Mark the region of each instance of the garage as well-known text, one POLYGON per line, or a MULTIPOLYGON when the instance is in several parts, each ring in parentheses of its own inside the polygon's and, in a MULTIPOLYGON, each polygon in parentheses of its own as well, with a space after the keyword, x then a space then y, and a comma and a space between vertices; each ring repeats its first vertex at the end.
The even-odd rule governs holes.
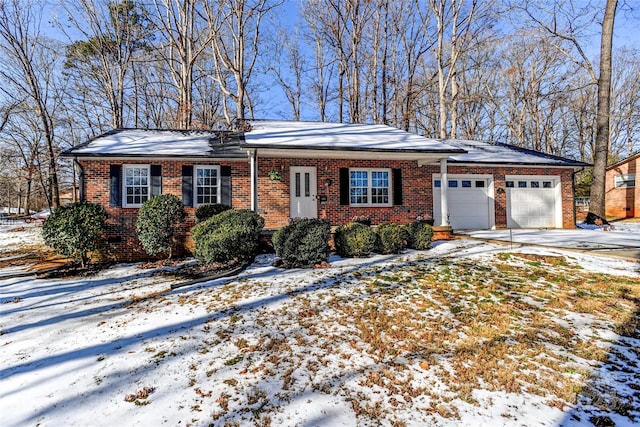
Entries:
POLYGON ((562 225, 560 190, 560 177, 554 176, 505 176, 507 203, 507 228, 555 228, 562 225))
MULTIPOLYGON (((493 179, 491 175, 449 175, 447 179, 448 188, 447 192, 449 213, 449 222, 453 229, 461 230, 468 229, 489 229, 493 227, 495 221, 493 213, 494 206, 493 199, 493 179)), ((434 175, 433 187, 434 201, 434 214, 435 224, 441 224, 441 198, 440 189, 442 184, 439 175, 434 175)))

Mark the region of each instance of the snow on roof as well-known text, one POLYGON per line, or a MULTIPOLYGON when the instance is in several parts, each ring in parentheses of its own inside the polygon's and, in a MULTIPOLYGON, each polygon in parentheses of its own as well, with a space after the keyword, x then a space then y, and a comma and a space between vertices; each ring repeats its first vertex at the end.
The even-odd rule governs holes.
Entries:
POLYGON ((462 153, 461 149, 450 145, 440 140, 428 138, 385 125, 352 124, 348 123, 306 122, 267 120, 250 120, 251 130, 245 134, 245 146, 252 148, 339 150, 387 151, 404 152, 449 153, 462 153))
POLYGON ((155 157, 170 156, 193 157, 247 157, 238 148, 239 139, 238 135, 209 131, 155 130, 133 129, 119 129, 99 136, 80 146, 68 150, 66 154, 82 156, 134 156, 155 157), (228 143, 221 143, 220 135, 228 135, 228 143))
POLYGON ((447 144, 463 149, 467 153, 457 154, 450 156, 449 161, 455 163, 475 163, 498 164, 522 164, 537 165, 560 166, 580 167, 589 166, 589 164, 570 159, 547 154, 511 145, 500 143, 495 143, 466 140, 446 140, 447 144))

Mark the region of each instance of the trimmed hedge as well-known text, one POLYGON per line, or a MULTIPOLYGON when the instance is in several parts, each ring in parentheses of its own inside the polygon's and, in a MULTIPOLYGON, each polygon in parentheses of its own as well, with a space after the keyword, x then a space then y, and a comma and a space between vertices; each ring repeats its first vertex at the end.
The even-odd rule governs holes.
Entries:
POLYGON ((228 206, 223 204, 215 203, 213 204, 203 204, 198 206, 195 211, 196 221, 198 223, 202 222, 214 216, 227 210, 232 209, 228 206))
POLYGON ((42 232, 45 244, 53 249, 56 253, 69 257, 81 263, 83 269, 90 259, 88 254, 102 248, 104 241, 103 237, 106 227, 105 223, 107 216, 105 209, 99 204, 84 202, 78 202, 56 208, 44 222, 42 232))
POLYGON ((276 255, 280 258, 282 266, 286 268, 303 268, 312 267, 325 261, 329 258, 330 250, 328 243, 330 236, 330 225, 328 221, 320 219, 296 219, 288 225, 281 228, 273 235, 272 240, 276 255))
POLYGON ((428 249, 430 244, 432 240, 433 234, 432 226, 425 222, 417 221, 412 223, 406 224, 405 227, 408 232, 408 238, 407 247, 418 250, 424 250, 428 249))
POLYGON ((154 256, 161 253, 166 254, 170 259, 177 243, 175 237, 175 228, 177 224, 183 221, 186 215, 182 201, 176 195, 164 194, 152 198, 144 202, 140 208, 136 222, 136 230, 138 238, 147 254, 154 256))
POLYGON ((240 210, 229 209, 223 212, 195 225, 192 229, 192 235, 195 246, 195 256, 201 264, 208 265, 215 263, 227 264, 233 261, 247 261, 255 255, 258 249, 260 232, 264 226, 264 219, 252 211, 244 209, 240 210))
POLYGON ((396 254, 401 252, 406 246, 409 239, 409 233, 405 228, 399 225, 390 223, 381 225, 376 228, 376 233, 378 238, 376 244, 376 252, 383 254, 396 254))
POLYGON ((368 257, 375 249, 377 237, 376 233, 368 226, 357 222, 351 222, 347 224, 337 227, 334 237, 334 242, 337 254, 343 257, 368 257))

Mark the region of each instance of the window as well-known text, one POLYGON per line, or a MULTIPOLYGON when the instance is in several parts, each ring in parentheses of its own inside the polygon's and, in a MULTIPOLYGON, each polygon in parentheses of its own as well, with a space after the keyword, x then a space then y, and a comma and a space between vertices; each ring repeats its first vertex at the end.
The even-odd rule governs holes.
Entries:
POLYGON ((349 201, 351 205, 372 206, 391 206, 390 191, 390 179, 391 171, 388 169, 349 169, 349 201))
POLYGON ((485 186, 485 181, 481 181, 483 180, 479 181, 476 181, 475 184, 476 188, 484 188, 485 186))
POLYGON ((552 182, 550 181, 543 181, 543 188, 552 188, 552 182))
POLYGON ((531 188, 540 188, 540 184, 539 181, 531 181, 530 186, 531 184, 531 188))
POLYGON ((124 165, 124 175, 123 190, 124 194, 123 207, 140 207, 143 203, 149 199, 150 193, 150 165, 124 165))
POLYGON ((527 181, 518 181, 518 188, 527 188, 527 181))
POLYGON ((219 166, 194 166, 195 182, 195 206, 210 203, 217 203, 220 199, 220 170, 219 166))
POLYGON ((614 180, 615 188, 624 188, 635 187, 635 174, 621 174, 623 175, 618 175, 614 176, 614 180))
POLYGON ((434 180, 434 187, 436 188, 440 188, 441 186, 441 181, 439 180, 434 180))
POLYGON ((506 187, 509 188, 514 188, 514 181, 506 181, 506 187))
POLYGON ((472 187, 471 182, 470 180, 462 180, 461 183, 462 187, 465 188, 470 188, 472 187))

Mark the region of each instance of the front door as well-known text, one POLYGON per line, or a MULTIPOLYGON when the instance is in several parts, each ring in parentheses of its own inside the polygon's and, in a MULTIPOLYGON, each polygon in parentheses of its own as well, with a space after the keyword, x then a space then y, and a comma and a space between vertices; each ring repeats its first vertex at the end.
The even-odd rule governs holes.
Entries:
POLYGON ((315 167, 296 167, 290 167, 290 216, 293 218, 317 218, 317 180, 315 167))

